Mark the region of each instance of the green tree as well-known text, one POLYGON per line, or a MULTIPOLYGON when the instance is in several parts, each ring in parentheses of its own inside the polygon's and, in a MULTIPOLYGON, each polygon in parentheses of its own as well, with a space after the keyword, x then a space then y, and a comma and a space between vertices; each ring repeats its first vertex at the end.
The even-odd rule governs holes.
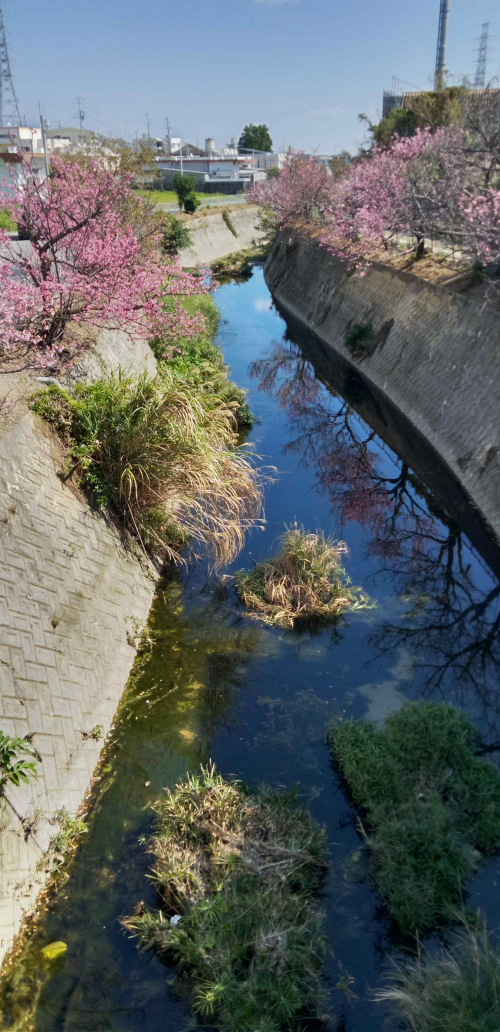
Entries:
POLYGON ((272 149, 272 140, 267 126, 263 124, 258 125, 250 124, 245 126, 239 140, 239 148, 252 149, 270 152, 272 149))
POLYGON ((178 173, 173 178, 175 192, 178 199, 179 209, 189 213, 193 213, 199 205, 199 201, 196 193, 196 180, 191 176, 178 173))
POLYGON ((452 86, 432 91, 422 92, 409 97, 407 108, 393 108, 390 113, 377 124, 372 124, 366 115, 362 114, 358 117, 367 123, 375 144, 387 148, 395 136, 413 136, 417 130, 429 127, 434 131, 439 127, 454 124, 463 125, 464 117, 463 111, 467 90, 462 86, 452 86))

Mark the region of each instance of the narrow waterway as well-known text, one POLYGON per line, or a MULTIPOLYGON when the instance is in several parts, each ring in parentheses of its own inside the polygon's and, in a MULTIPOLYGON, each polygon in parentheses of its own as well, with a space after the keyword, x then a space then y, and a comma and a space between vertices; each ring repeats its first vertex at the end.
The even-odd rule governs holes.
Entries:
MULTIPOLYGON (((325 724, 339 714, 382 720, 406 698, 445 699, 465 708, 480 728, 485 750, 495 760, 500 742, 500 585, 425 484, 317 374, 301 345, 288 338, 285 323, 273 308, 260 266, 247 283, 223 285, 216 295, 222 317, 218 340, 235 381, 249 390, 250 405, 259 420, 249 439, 264 463, 278 467, 280 477, 266 489, 266 530, 252 533, 236 566, 242 568, 271 554, 284 527, 294 522, 345 540, 351 552, 346 564, 352 583, 363 586, 375 604, 315 636, 270 629, 246 618, 232 594, 211 579, 203 562, 159 590, 150 623, 148 646, 142 653, 121 704, 90 810, 89 829, 53 909, 48 911, 30 945, 2 985, 3 1028, 44 1032, 155 1032, 185 1028, 189 1009, 168 989, 173 976, 154 954, 140 954, 119 923, 140 901, 155 902, 147 878, 148 858, 139 839, 152 827, 151 803, 188 770, 211 757, 223 774, 295 788, 303 802, 328 830, 330 873, 322 899, 332 953, 325 963, 333 1018, 329 1027, 357 1032, 383 1032, 388 1012, 371 997, 401 944, 384 908, 371 889, 354 815, 340 787, 325 742, 325 724), (49 967, 40 961, 40 947, 56 939, 67 943, 67 952, 49 967), (346 972, 355 979, 349 1000, 336 986, 346 972)), ((486 863, 470 888, 469 904, 483 907, 492 928, 500 927, 498 899, 499 861, 486 863)))

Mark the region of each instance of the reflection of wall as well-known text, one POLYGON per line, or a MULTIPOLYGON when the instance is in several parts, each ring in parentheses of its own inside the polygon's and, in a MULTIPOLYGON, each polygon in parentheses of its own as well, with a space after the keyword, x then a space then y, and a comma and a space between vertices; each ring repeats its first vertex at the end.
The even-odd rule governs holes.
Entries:
POLYGON ((500 344, 500 318, 494 311, 482 311, 466 298, 407 274, 373 263, 363 278, 347 275, 343 266, 313 240, 297 237, 297 246, 289 247, 290 231, 280 236, 266 265, 266 280, 280 306, 315 334, 314 353, 321 342, 323 359, 347 382, 358 374, 370 388, 370 412, 359 411, 386 441, 416 470, 450 512, 456 516, 479 551, 499 570, 498 547, 500 540, 500 432, 498 348, 500 344), (342 342, 351 323, 372 324, 376 333, 391 320, 395 320, 372 355, 362 361, 353 359, 342 342), (491 529, 496 542, 490 543, 484 525, 491 529), (478 511, 471 508, 470 499, 478 511))
MULTIPOLYGON (((25 910, 31 907, 45 877, 36 871, 36 864, 56 829, 46 818, 65 806, 73 815, 85 795, 103 742, 83 741, 81 733, 100 723, 107 735, 136 652, 126 637, 133 641, 134 619, 142 626, 148 613, 155 585, 143 561, 122 543, 119 532, 56 476, 62 460, 57 441, 36 416, 21 414, 0 441, 0 729, 15 737, 35 732, 34 744, 42 757, 38 781, 19 787, 7 786, 0 810, 0 957, 7 951, 25 910), (26 822, 39 810, 38 827, 28 836, 26 822)), ((123 334, 105 331, 97 341, 96 353, 103 364, 155 368, 151 349, 123 334)), ((93 359, 95 369, 86 372, 99 375, 101 366, 93 359)))

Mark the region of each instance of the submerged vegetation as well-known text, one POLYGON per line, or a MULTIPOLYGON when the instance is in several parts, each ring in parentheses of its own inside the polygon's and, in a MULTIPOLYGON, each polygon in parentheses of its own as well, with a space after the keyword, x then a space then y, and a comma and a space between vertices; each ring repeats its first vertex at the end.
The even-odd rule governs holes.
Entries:
POLYGON ((252 614, 268 623, 291 628, 298 622, 318 622, 324 624, 335 620, 344 612, 366 607, 369 601, 359 588, 352 587, 341 563, 341 557, 347 553, 347 546, 342 542, 336 543, 322 533, 312 534, 295 525, 286 530, 281 539, 281 547, 276 557, 262 562, 249 571, 241 570, 235 574, 236 590, 243 604, 252 610, 252 614))
POLYGON ((179 969, 200 1024, 226 1032, 283 1032, 304 1028, 304 1019, 321 1017, 324 1002, 321 981, 323 947, 322 916, 312 901, 324 874, 325 834, 289 793, 278 793, 262 788, 252 796, 240 782, 223 780, 213 767, 202 770, 200 776, 190 776, 155 806, 159 820, 149 849, 154 856, 153 879, 159 894, 162 909, 152 912, 139 905, 135 915, 125 920, 125 926, 139 938, 141 949, 153 948, 179 969))
POLYGON ((332 751, 346 780, 355 803, 366 815, 370 830, 368 837, 376 887, 404 934, 424 930, 452 917, 464 884, 474 873, 483 853, 491 852, 500 846, 500 774, 492 763, 475 755, 476 732, 462 711, 448 704, 423 701, 404 705, 402 709, 389 717, 385 728, 379 729, 373 724, 347 721, 330 726, 329 739, 332 751))
POLYGON ((466 923, 450 951, 441 950, 436 956, 419 954, 413 962, 397 968, 390 987, 376 993, 376 999, 393 1003, 400 1026, 412 1032, 498 1032, 500 1025, 500 951, 490 944, 485 921, 480 918, 477 926, 466 923))
POLYGON ((244 425, 251 425, 251 415, 245 401, 246 394, 229 381, 219 348, 214 347, 208 333, 217 326, 218 313, 210 298, 206 296, 184 299, 189 318, 201 312, 205 321, 205 330, 174 347, 155 340, 154 348, 159 364, 159 375, 132 377, 113 370, 92 383, 78 383, 71 391, 52 386, 37 393, 32 400, 33 409, 48 420, 64 439, 69 452, 64 476, 75 475, 92 492, 100 508, 109 505, 146 550, 178 561, 180 548, 189 539, 212 551, 217 564, 234 558, 242 546, 245 530, 258 519, 262 502, 262 476, 237 447, 237 434, 244 425))

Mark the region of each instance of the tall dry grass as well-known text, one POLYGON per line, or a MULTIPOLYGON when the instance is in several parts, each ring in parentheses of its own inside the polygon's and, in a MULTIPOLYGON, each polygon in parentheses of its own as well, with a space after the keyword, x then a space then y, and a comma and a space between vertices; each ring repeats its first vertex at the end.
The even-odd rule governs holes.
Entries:
POLYGON ((33 407, 53 423, 69 442, 71 470, 93 489, 99 505, 110 504, 146 549, 180 562, 182 545, 190 540, 213 555, 216 567, 234 559, 242 547, 246 530, 261 522, 264 473, 253 466, 248 453, 236 448, 236 422, 233 410, 221 398, 188 381, 165 365, 160 376, 133 378, 118 370, 92 383, 78 385, 72 394, 52 388, 39 394, 33 407))

